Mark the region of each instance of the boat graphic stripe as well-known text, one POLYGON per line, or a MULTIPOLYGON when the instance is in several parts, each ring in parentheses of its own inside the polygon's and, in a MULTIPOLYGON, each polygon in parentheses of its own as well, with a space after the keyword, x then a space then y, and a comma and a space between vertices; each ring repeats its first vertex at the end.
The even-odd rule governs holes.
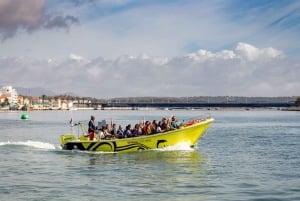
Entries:
POLYGON ((101 143, 97 143, 90 151, 96 151, 98 147, 102 146, 103 145, 109 145, 111 147, 111 151, 114 151, 114 148, 112 144, 108 142, 99 142, 101 143))
POLYGON ((86 149, 86 150, 90 150, 96 143, 97 142, 91 142, 90 144, 86 149))
POLYGON ((116 147, 115 151, 120 151, 127 150, 135 148, 141 149, 146 150, 144 149, 149 149, 151 148, 143 144, 139 143, 131 143, 131 144, 119 147, 116 147))
POLYGON ((164 143, 168 141, 166 140, 158 140, 157 143, 156 148, 159 148, 160 143, 164 143))

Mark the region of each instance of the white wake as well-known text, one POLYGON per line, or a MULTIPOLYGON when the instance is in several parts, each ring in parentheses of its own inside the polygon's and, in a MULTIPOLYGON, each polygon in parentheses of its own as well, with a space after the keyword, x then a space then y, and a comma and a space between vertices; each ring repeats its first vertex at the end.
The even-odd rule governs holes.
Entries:
POLYGON ((52 144, 38 141, 34 141, 29 140, 25 141, 19 141, 13 142, 7 141, 9 142, 0 142, 0 146, 10 145, 23 146, 31 147, 39 149, 43 149, 50 150, 56 149, 56 147, 52 144))
POLYGON ((190 147, 189 143, 185 143, 184 142, 176 144, 175 145, 162 148, 156 150, 163 151, 193 151, 194 149, 190 147))

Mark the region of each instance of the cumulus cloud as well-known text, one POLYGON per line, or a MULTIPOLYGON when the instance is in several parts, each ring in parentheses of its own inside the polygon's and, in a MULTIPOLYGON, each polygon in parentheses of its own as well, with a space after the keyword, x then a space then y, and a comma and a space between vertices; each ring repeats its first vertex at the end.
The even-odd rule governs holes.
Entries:
POLYGON ((263 60, 276 58, 284 56, 283 52, 280 51, 270 47, 268 48, 264 48, 260 49, 249 44, 245 43, 239 43, 235 49, 233 50, 224 50, 220 52, 213 53, 209 51, 201 49, 194 53, 188 54, 188 57, 194 60, 199 61, 205 61, 211 59, 218 59, 216 58, 225 59, 234 59, 238 58, 250 61, 263 60))
POLYGON ((69 59, 77 61, 81 61, 85 59, 81 56, 74 54, 70 54, 69 57, 69 59))
POLYGON ((217 52, 213 52, 206 50, 200 50, 188 55, 170 58, 158 57, 152 57, 145 54, 138 56, 122 56, 113 60, 108 60, 101 57, 87 60, 78 55, 72 54, 67 58, 63 60, 34 60, 11 58, 4 58, 0 59, 0 63, 1 73, 0 78, 3 83, 18 86, 34 87, 38 86, 53 90, 58 93, 73 92, 82 96, 89 96, 98 98, 140 96, 216 96, 223 95, 246 96, 288 96, 299 95, 300 82, 297 75, 300 75, 300 65, 299 60, 293 60, 283 55, 281 51, 271 48, 260 48, 244 43, 239 43, 234 49, 217 52), (17 78, 11 81, 11 77, 17 78))
POLYGON ((46 0, 1 0, 0 3, 0 38, 5 39, 13 36, 20 30, 33 31, 42 28, 47 28, 45 29, 54 28, 67 28, 74 24, 80 22, 76 17, 68 15, 66 16, 59 16, 47 14, 45 12, 45 6, 46 0))
POLYGON ((280 51, 270 47, 268 48, 259 49, 249 44, 243 43, 239 43, 237 47, 235 48, 235 52, 241 56, 242 57, 248 60, 253 61, 258 59, 262 59, 275 58, 284 54, 280 51))

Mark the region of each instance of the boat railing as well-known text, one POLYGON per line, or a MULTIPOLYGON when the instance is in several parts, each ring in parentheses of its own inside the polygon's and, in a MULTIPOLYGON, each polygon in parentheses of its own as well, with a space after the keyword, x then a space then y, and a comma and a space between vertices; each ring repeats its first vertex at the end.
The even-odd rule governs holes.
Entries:
POLYGON ((192 125, 196 123, 198 123, 204 121, 208 119, 211 119, 212 117, 210 113, 205 113, 205 114, 191 118, 187 119, 187 121, 183 122, 183 125, 188 126, 192 125))
POLYGON ((70 121, 70 125, 71 127, 75 127, 79 128, 77 130, 77 136, 79 139, 80 134, 81 135, 87 136, 88 135, 86 130, 85 127, 86 122, 84 121, 78 121, 78 122, 74 124, 71 122, 70 121))
MULTIPOLYGON (((185 121, 180 121, 180 123, 179 127, 182 128, 182 127, 194 125, 196 123, 198 123, 206 120, 212 118, 211 114, 209 113, 205 113, 205 114, 184 120, 185 121)), ((88 135, 88 133, 85 127, 86 123, 86 121, 79 121, 76 123, 74 125, 72 121, 70 121, 70 126, 73 127, 77 127, 77 137, 79 138, 81 136, 87 137, 88 135)), ((99 128, 97 128, 95 133, 98 134, 99 130, 99 128)))
POLYGON ((205 114, 198 116, 197 116, 187 119, 187 123, 188 121, 197 120, 203 120, 201 121, 206 120, 212 118, 212 115, 209 113, 205 113, 205 114))

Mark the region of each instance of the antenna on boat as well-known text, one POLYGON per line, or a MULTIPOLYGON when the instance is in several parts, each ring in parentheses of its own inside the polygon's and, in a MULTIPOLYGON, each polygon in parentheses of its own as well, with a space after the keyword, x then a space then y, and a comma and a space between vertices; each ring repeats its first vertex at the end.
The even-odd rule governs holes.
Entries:
MULTIPOLYGON (((83 135, 86 135, 87 133, 84 127, 84 123, 81 121, 79 122, 78 123, 78 124, 80 128, 83 135)), ((78 137, 79 135, 79 127, 78 129, 78 137)))
POLYGON ((114 127, 113 126, 113 121, 111 117, 110 119, 110 128, 114 127))
POLYGON ((73 127, 76 126, 76 122, 74 125, 73 120, 73 114, 72 110, 69 109, 69 113, 70 119, 69 124, 71 128, 71 133, 74 133, 73 127))
POLYGON ((72 116, 69 122, 70 127, 71 129, 71 133, 73 133, 73 125, 74 127, 72 116))

